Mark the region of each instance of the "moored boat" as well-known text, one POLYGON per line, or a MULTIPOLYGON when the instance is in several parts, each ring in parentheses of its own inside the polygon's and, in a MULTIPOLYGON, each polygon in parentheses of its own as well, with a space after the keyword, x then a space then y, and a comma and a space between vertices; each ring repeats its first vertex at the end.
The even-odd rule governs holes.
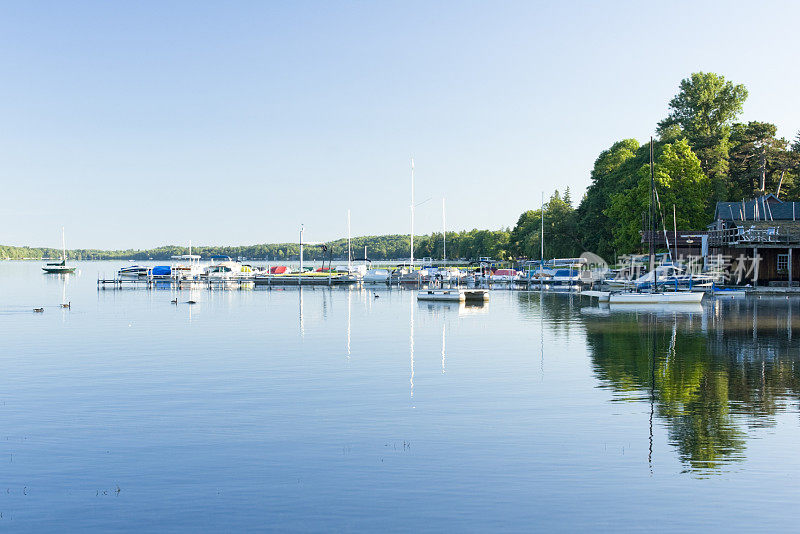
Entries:
POLYGON ((669 304, 673 303, 680 304, 689 304, 700 303, 704 296, 704 292, 682 291, 675 292, 643 292, 639 293, 629 292, 612 292, 609 296, 609 304, 669 304))
MULTIPOLYGON (((664 305, 673 304, 699 304, 702 300, 705 293, 689 291, 678 291, 677 283, 674 291, 659 291, 658 270, 655 265, 655 255, 654 242, 651 238, 649 245, 648 260, 649 258, 650 271, 647 276, 652 276, 648 291, 642 292, 629 291, 619 292, 612 292, 609 296, 609 304, 648 304, 664 305)), ((654 172, 653 141, 651 136, 650 145, 650 202, 651 236, 655 234, 655 225, 656 221, 655 212, 656 197, 654 172)))
POLYGON ((520 278, 520 274, 514 269, 496 269, 490 276, 490 280, 493 282, 504 282, 506 283, 518 281, 520 278))
POLYGON ((67 274, 74 273, 77 267, 68 266, 66 263, 66 253, 65 244, 64 229, 62 226, 62 257, 60 262, 51 262, 42 267, 45 274, 67 274))
POLYGON ((362 279, 364 283, 379 284, 388 284, 390 277, 390 272, 386 269, 368 269, 362 279))
POLYGON ((146 277, 149 272, 149 268, 144 266, 133 265, 119 269, 118 274, 121 277, 146 277))

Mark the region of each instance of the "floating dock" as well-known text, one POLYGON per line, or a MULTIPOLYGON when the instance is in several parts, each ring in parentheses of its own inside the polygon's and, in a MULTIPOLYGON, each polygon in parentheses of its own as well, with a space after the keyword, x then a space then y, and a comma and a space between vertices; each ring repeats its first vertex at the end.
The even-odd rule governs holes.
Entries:
POLYGON ((324 286, 334 286, 354 284, 359 281, 356 277, 349 275, 273 275, 239 276, 227 278, 205 277, 115 277, 110 279, 98 277, 97 282, 98 289, 149 288, 160 286, 189 287, 205 286, 210 288, 215 287, 223 287, 255 285, 276 286, 301 286, 305 285, 324 286))

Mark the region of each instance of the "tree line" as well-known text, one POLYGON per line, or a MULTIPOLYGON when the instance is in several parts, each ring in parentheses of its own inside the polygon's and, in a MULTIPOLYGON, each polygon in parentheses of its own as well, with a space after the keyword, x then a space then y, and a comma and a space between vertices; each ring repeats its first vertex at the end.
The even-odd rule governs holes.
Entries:
MULTIPOLYGON (((429 257, 440 260, 446 245, 447 259, 455 260, 470 260, 485 256, 497 259, 506 259, 511 257, 509 246, 510 229, 490 230, 473 229, 469 231, 447 232, 445 245, 441 232, 428 235, 415 236, 415 258, 429 257)), ((293 261, 299 258, 299 243, 280 243, 243 246, 201 246, 192 248, 192 253, 206 258, 216 255, 225 255, 235 258, 242 257, 254 260, 281 261, 293 261)), ((410 235, 384 235, 356 237, 351 239, 352 259, 364 260, 364 246, 369 260, 402 260, 410 257, 410 235)), ((76 249, 67 251, 67 258, 71 260, 168 260, 173 256, 189 254, 189 247, 169 245, 147 250, 130 249, 116 250, 76 249)), ((347 240, 342 238, 320 245, 304 245, 304 258, 308 260, 347 260, 347 240)), ((5 246, 0 245, 0 259, 26 259, 61 258, 61 249, 5 246)))
MULTIPOLYGON (((777 136, 777 126, 761 121, 737 122, 749 93, 744 85, 734 83, 715 73, 698 72, 681 81, 678 92, 670 102, 668 116, 657 124, 654 150, 657 226, 671 229, 675 221, 679 230, 704 229, 713 219, 716 202, 747 200, 771 192, 782 199, 796 199, 800 193, 800 132, 792 143, 777 136)), ((568 193, 562 197, 556 190, 545 207, 545 257, 574 257, 585 250, 607 257, 642 251, 641 231, 649 226, 647 218, 650 190, 649 143, 641 144, 636 139, 624 139, 614 143, 597 157, 591 172, 591 183, 577 207, 573 208, 568 193)), ((522 213, 511 235, 511 251, 518 255, 539 259, 541 209, 522 213)))

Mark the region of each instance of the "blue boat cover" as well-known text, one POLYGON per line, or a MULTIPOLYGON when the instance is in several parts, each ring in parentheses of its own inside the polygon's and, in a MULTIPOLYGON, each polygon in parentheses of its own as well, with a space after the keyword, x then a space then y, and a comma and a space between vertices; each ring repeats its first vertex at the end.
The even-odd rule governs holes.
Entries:
POLYGON ((169 266, 154 266, 151 271, 153 276, 166 276, 171 275, 171 267, 169 266))

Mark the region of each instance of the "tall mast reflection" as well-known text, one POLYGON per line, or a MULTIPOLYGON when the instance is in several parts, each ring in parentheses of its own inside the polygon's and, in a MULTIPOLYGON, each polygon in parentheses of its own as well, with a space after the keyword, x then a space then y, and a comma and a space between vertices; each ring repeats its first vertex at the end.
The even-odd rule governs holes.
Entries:
POLYGON ((648 464, 651 476, 652 476, 653 472, 652 455, 653 457, 653 425, 654 411, 655 389, 655 380, 656 376, 655 369, 655 337, 654 326, 652 321, 652 317, 648 317, 648 337, 650 337, 650 375, 651 373, 650 393, 649 435, 648 464))
POLYGON ((446 370, 445 371, 446 351, 446 323, 443 316, 442 331, 442 347, 441 351, 442 361, 442 374, 445 374, 446 370))
POLYGON ((348 302, 347 311, 347 343, 346 341, 347 358, 350 359, 351 351, 351 302, 352 292, 348 287, 348 295, 347 304, 348 302))
POLYGON ((544 323, 543 319, 544 315, 543 304, 543 293, 540 289, 539 297, 540 303, 539 309, 540 313, 540 381, 543 382, 544 371, 543 367, 544 361, 544 323))
POLYGON ((69 274, 58 275, 60 276, 62 283, 62 297, 61 301, 62 307, 61 305, 62 313, 62 322, 64 322, 66 318, 66 310, 68 302, 66 295, 66 289, 69 279, 69 274))
POLYGON ((303 294, 302 287, 298 287, 299 309, 299 325, 301 338, 304 338, 304 325, 303 302, 303 294))
POLYGON ((413 401, 414 387, 414 315, 416 303, 416 299, 414 298, 413 292, 409 292, 411 295, 410 301, 411 305, 410 328, 410 364, 411 368, 410 377, 410 397, 413 401))

